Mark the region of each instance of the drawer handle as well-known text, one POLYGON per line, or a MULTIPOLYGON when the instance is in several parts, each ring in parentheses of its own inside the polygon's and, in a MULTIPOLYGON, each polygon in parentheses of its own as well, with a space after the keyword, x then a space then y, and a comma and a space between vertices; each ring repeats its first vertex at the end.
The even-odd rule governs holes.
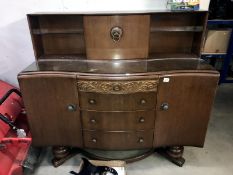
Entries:
POLYGON ((91 119, 91 123, 95 124, 96 122, 96 120, 95 119, 91 119))
POLYGON ((146 104, 146 100, 145 99, 141 99, 140 104, 141 102, 141 106, 142 105, 146 104))
POLYGON ((162 103, 161 108, 163 110, 168 110, 169 108, 169 104, 167 103, 162 103))
POLYGON ((96 104, 96 101, 93 99, 89 99, 88 103, 89 101, 89 104, 94 105, 92 104, 96 104))
POLYGON ((92 141, 94 143, 98 142, 97 141, 97 139, 93 138, 92 141))
POLYGON ((68 111, 72 112, 75 111, 76 111, 76 105, 72 104, 69 104, 67 107, 68 111))
POLYGON ((140 123, 144 123, 145 121, 145 120, 142 116, 139 120, 140 123))
POLYGON ((116 86, 113 86, 113 90, 116 91, 120 91, 121 89, 122 88, 118 85, 114 85, 116 86))
POLYGON ((113 41, 116 42, 120 41, 121 38, 123 34, 123 31, 121 27, 116 26, 112 28, 110 32, 110 35, 113 41))
POLYGON ((139 143, 143 143, 144 141, 144 139, 143 138, 139 138, 139 143))

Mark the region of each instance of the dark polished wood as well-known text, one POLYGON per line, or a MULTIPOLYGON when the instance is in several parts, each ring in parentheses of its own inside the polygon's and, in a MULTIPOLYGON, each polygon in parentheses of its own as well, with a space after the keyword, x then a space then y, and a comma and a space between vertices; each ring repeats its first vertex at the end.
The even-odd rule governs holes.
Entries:
POLYGON ((149 53, 152 54, 152 53, 162 55, 168 55, 166 54, 175 55, 180 54, 193 55, 197 55, 194 57, 200 57, 200 50, 203 44, 203 38, 207 21, 207 12, 200 12, 198 13, 173 13, 172 15, 168 13, 160 13, 151 15, 151 27, 150 42, 150 46, 149 53))
MULTIPOLYGON (((40 72, 40 73, 63 72, 77 72, 78 78, 81 80, 101 80, 115 80, 119 81, 128 80, 144 80, 142 81, 150 79, 153 80, 158 80, 158 75, 162 74, 166 71, 185 72, 203 72, 208 73, 215 72, 214 68, 210 65, 206 64, 203 60, 195 58, 180 58, 180 55, 176 55, 178 58, 162 58, 158 59, 157 55, 153 55, 150 59, 130 60, 111 60, 105 61, 87 60, 82 57, 76 57, 66 56, 64 59, 61 55, 58 59, 41 60, 33 63, 24 70, 21 74, 34 74, 40 72)), ((158 57, 162 57, 159 54, 158 57)))
POLYGON ((125 14, 121 13, 117 14, 109 13, 101 14, 81 13, 59 14, 29 14, 28 19, 36 61, 19 74, 18 78, 24 101, 33 139, 33 144, 37 146, 54 146, 53 152, 54 156, 53 162, 56 167, 80 151, 84 152, 87 148, 105 151, 118 150, 151 150, 155 149, 171 161, 180 166, 184 165, 183 146, 193 146, 202 147, 204 142, 219 75, 211 66, 199 58, 207 20, 207 12, 201 11, 193 12, 158 12, 125 14))
POLYGON ((125 150, 140 149, 151 148, 153 145, 153 130, 147 130, 145 131, 128 132, 120 131, 109 132, 103 131, 85 131, 83 132, 84 140, 84 144, 85 148, 92 148, 104 150, 125 150))
POLYGON ((34 48, 34 52, 37 59, 44 56, 48 55, 71 54, 85 54, 85 49, 83 29, 83 16, 81 15, 36 15, 28 14, 28 20, 31 34, 34 48))
POLYGON ((56 146, 52 148, 52 150, 54 158, 52 159, 52 163, 54 167, 57 167, 61 165, 67 160, 79 153, 77 149, 75 149, 68 147, 60 146, 56 146))
POLYGON ((79 114, 78 102, 77 98, 78 96, 75 85, 76 81, 76 74, 69 74, 61 73, 59 74, 49 74, 23 75, 18 77, 23 98, 27 113, 31 132, 33 136, 33 144, 38 146, 59 145, 65 145, 82 147, 82 141, 81 122, 79 114), (75 133, 75 138, 73 134, 70 133, 75 133))
MULTIPOLYGON (((140 149, 139 153, 134 153, 133 156, 130 150, 129 152, 130 156, 125 156, 122 158, 106 157, 105 153, 110 155, 108 151, 105 151, 100 153, 99 154, 98 150, 93 150, 95 151, 88 149, 89 150, 78 149, 78 152, 85 156, 93 160, 102 160, 106 161, 117 160, 122 160, 126 162, 127 163, 133 163, 133 162, 141 160, 149 156, 155 152, 154 149, 144 149, 142 150, 140 149), (97 151, 98 153, 96 153, 97 151)), ((122 151, 117 151, 118 153, 121 152, 122 154, 122 151)), ((123 151, 126 152, 128 151, 123 151)))
MULTIPOLYGON (((139 76, 132 74, 127 77, 106 76, 106 74, 93 74, 89 73, 88 76, 77 75, 80 73, 47 71, 38 71, 38 69, 22 72, 19 76, 20 85, 24 98, 26 108, 28 115, 33 117, 29 118, 29 122, 34 140, 33 144, 42 146, 53 145, 73 146, 81 148, 91 148, 107 150, 128 150, 133 149, 156 148, 175 145, 180 146, 203 146, 207 127, 218 79, 218 73, 208 66, 201 62, 196 62, 193 66, 191 70, 181 70, 161 72, 156 73, 152 72, 143 76, 139 76), (142 79, 149 80, 155 80, 156 84, 155 89, 153 84, 148 88, 142 88, 144 92, 120 94, 118 88, 116 93, 111 89, 114 87, 112 83, 124 80, 124 82, 145 81, 142 79), (93 88, 78 88, 78 81, 94 81, 91 86, 95 85, 99 86, 99 81, 109 82, 106 91, 88 92, 93 90, 93 88), (163 104, 168 104, 168 109, 162 110, 163 104), (192 70, 195 66, 196 70, 192 70)), ((174 63, 178 67, 183 65, 174 60, 164 67, 165 70, 172 68, 174 63)), ((157 66, 162 66, 167 62, 162 62, 158 61, 159 64, 151 62, 150 67, 157 66)), ((177 161, 182 162, 183 158, 177 161)), ((193 63, 191 59, 189 62, 193 63)))
POLYGON ((170 147, 160 148, 156 150, 157 152, 166 158, 173 163, 180 167, 184 166, 185 160, 182 156, 183 156, 184 148, 183 146, 172 146, 170 147))
POLYGON ((210 114, 216 90, 218 79, 218 74, 188 73, 176 73, 172 74, 165 74, 160 77, 160 83, 158 91, 157 100, 155 127, 155 132, 154 147, 157 147, 173 145, 179 145, 194 146, 203 147, 207 128, 210 114), (162 106, 165 102, 169 106, 167 110, 164 110, 162 106), (165 78, 169 78, 169 82, 163 82, 165 78))
MULTIPOLYGON (((104 155, 100 155, 96 153, 94 153, 98 150, 92 151, 89 150, 91 149, 85 150, 86 149, 63 147, 55 146, 57 147, 53 147, 53 152, 52 150, 54 157, 52 160, 52 163, 54 167, 57 167, 61 165, 67 160, 71 158, 77 154, 81 154, 84 156, 88 157, 89 159, 96 160, 100 160, 107 161, 116 160, 112 156, 111 158, 107 157, 104 155), (67 154, 63 154, 64 151, 67 154)), ((153 148, 151 149, 144 149, 139 151, 139 153, 136 153, 132 155, 132 153, 129 154, 131 155, 123 158, 117 158, 117 160, 123 160, 124 161, 127 163, 133 163, 133 162, 141 160, 151 155, 155 152, 153 148)), ((105 155, 105 153, 109 154, 108 152, 104 152, 105 155)))
POLYGON ((167 55, 180 55, 186 58, 192 56, 199 57, 203 42, 203 38, 207 21, 207 12, 203 11, 197 12, 165 12, 167 13, 159 12, 140 14, 78 14, 46 14, 40 13, 27 15, 34 48, 35 55, 38 60, 42 59, 57 58, 56 55, 86 55, 88 59, 124 59, 147 58, 152 54, 167 55), (121 39, 116 42, 111 39, 111 31, 113 27, 118 27, 122 29, 121 39))
POLYGON ((155 112, 154 110, 146 111, 142 111, 122 112, 108 112, 92 111, 88 111, 82 110, 81 112, 83 129, 88 130, 101 130, 118 131, 125 130, 127 127, 127 130, 145 130, 152 129, 153 131, 154 127, 155 112))
POLYGON ((125 59, 144 58, 148 58, 148 48, 150 28, 150 15, 114 15, 112 16, 84 16, 84 29, 86 45, 87 51, 86 49, 87 59, 125 59), (120 27, 122 30, 122 35, 119 41, 113 41, 110 34, 113 27, 120 27))
POLYGON ((145 110, 145 109, 149 110, 154 109, 154 108, 156 104, 156 93, 154 92, 137 93, 129 94, 104 94, 88 92, 79 92, 80 108, 83 109, 91 110, 112 111, 124 111, 141 110, 145 110))
POLYGON ((81 54, 85 52, 84 42, 84 38, 82 35, 72 34, 66 35, 68 34, 54 34, 52 35, 42 35, 42 40, 44 49, 43 50, 45 55, 62 54, 81 54), (78 43, 79 44, 74 44, 74 43, 78 43))

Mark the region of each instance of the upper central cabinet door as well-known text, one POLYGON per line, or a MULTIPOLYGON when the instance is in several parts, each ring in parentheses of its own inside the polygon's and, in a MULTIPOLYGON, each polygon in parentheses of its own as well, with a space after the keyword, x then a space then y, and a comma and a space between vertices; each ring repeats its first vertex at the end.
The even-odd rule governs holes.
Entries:
POLYGON ((144 58, 148 58, 149 39, 150 25, 150 15, 114 15, 112 16, 84 16, 84 30, 86 46, 86 53, 88 59, 123 59, 144 58))

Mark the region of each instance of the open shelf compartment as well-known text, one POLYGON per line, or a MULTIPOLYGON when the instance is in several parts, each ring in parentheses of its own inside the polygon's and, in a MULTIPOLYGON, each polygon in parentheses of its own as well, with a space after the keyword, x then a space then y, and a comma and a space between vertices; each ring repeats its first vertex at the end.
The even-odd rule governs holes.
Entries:
MULTIPOLYGON (((197 12, 157 12, 146 14, 150 16, 150 28, 149 41, 148 58, 154 57, 161 58, 189 58, 200 57, 200 53, 207 20, 207 12, 203 11, 199 11, 197 12)), ((87 47, 85 41, 84 21, 83 19, 85 15, 79 14, 45 14, 29 14, 28 19, 35 55, 37 59, 60 59, 58 58, 67 59, 87 59, 86 56, 87 47)), ((133 14, 119 14, 122 15, 135 15, 133 14)))

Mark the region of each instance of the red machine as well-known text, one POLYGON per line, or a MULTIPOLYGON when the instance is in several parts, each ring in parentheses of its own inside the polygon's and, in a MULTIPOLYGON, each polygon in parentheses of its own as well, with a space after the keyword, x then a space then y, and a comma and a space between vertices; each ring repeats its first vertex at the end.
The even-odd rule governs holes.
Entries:
POLYGON ((27 158, 31 153, 31 136, 28 127, 25 113, 23 109, 23 104, 21 94, 18 89, 0 80, 0 175, 22 175, 25 167, 31 168, 30 161, 28 162, 27 158))

